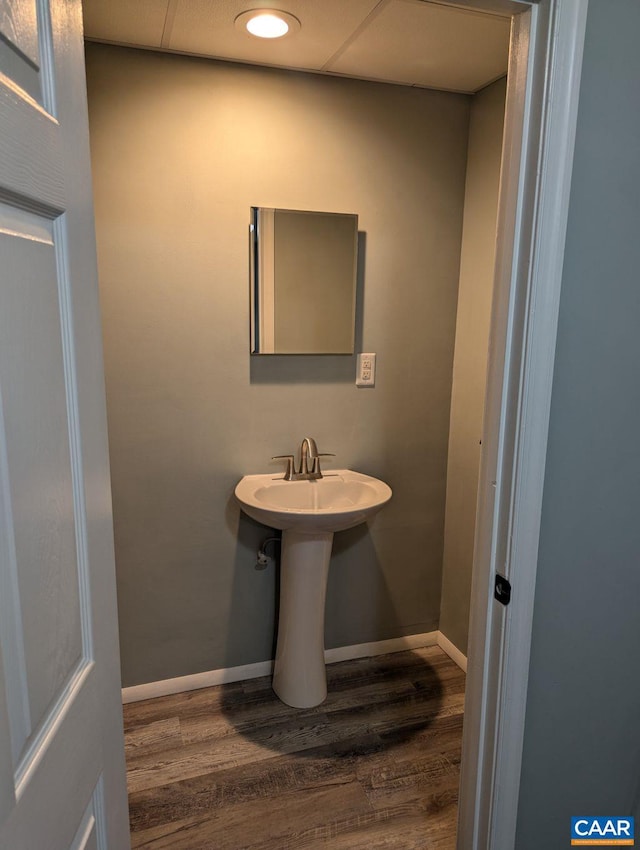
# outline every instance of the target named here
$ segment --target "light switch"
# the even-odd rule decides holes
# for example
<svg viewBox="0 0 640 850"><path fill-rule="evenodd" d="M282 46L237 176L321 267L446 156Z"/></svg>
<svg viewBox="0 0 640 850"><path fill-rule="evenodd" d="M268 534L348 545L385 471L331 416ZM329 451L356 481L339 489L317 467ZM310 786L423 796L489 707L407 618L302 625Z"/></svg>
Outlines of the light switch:
<svg viewBox="0 0 640 850"><path fill-rule="evenodd" d="M357 355L357 365L356 386L361 387L373 387L375 384L375 375L376 353L361 353Z"/></svg>

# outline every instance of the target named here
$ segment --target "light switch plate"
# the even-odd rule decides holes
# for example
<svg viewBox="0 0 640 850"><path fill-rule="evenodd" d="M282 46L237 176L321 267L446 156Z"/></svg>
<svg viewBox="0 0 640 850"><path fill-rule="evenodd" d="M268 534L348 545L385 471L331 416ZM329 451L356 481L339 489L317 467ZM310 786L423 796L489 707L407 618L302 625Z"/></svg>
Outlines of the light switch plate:
<svg viewBox="0 0 640 850"><path fill-rule="evenodd" d="M357 363L356 386L361 387L373 387L375 384L376 353L361 353L357 355Z"/></svg>

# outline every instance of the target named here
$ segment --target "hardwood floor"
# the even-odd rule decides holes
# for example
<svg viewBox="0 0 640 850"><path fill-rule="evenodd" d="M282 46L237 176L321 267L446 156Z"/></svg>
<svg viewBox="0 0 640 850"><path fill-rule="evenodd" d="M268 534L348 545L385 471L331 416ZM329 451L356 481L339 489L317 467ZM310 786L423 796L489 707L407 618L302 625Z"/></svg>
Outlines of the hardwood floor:
<svg viewBox="0 0 640 850"><path fill-rule="evenodd" d="M328 667L329 698L314 709L292 709L276 699L267 677L130 704L124 707L132 847L158 850L305 850L309 848L427 850L454 850L464 695L464 674L437 646L405 652L333 664Z"/></svg>

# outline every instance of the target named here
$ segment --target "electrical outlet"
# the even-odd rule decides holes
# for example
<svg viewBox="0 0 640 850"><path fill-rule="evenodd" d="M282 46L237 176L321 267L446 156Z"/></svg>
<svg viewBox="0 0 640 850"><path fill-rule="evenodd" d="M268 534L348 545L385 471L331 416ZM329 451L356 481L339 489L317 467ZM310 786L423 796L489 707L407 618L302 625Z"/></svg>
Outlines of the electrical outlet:
<svg viewBox="0 0 640 850"><path fill-rule="evenodd" d="M375 384L376 353L361 353L357 355L357 365L356 386L361 387L373 387Z"/></svg>

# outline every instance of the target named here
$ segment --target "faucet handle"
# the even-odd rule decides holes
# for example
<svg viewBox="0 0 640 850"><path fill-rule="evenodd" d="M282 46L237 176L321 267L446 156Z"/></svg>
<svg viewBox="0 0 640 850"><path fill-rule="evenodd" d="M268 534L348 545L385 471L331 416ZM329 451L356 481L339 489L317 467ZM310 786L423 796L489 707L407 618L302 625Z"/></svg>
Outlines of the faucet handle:
<svg viewBox="0 0 640 850"><path fill-rule="evenodd" d="M287 464L286 471L284 475L284 480L292 480L295 471L294 466L294 459L293 455L281 455L277 456L273 456L271 460L281 459L286 460Z"/></svg>
<svg viewBox="0 0 640 850"><path fill-rule="evenodd" d="M320 466L320 457L335 457L335 453L322 452L324 453L318 453L311 459L313 460L311 473L321 476L322 472Z"/></svg>

